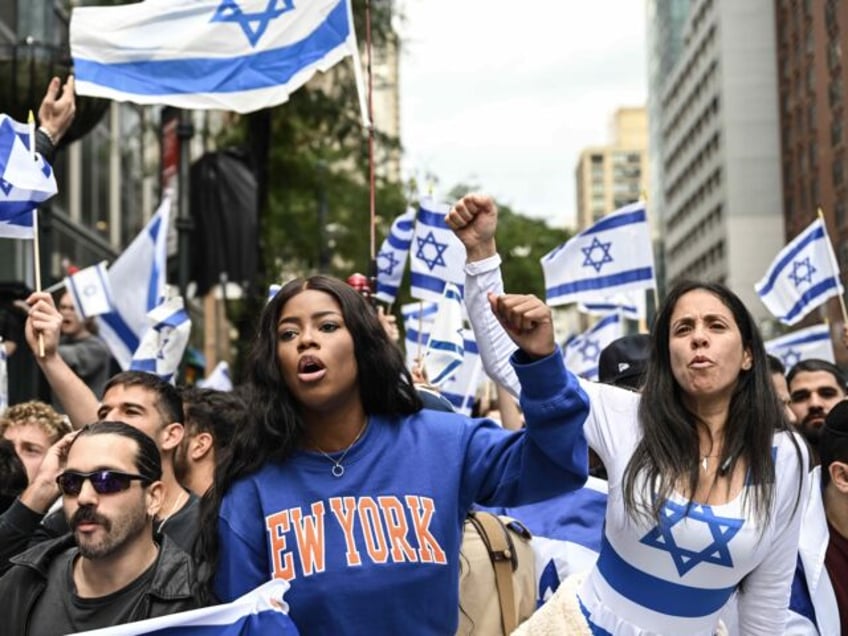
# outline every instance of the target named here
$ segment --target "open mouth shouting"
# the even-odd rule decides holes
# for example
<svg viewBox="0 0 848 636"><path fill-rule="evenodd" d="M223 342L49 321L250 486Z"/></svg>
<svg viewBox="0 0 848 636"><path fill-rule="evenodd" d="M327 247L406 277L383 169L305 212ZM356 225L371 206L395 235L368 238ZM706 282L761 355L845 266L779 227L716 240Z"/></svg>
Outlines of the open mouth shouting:
<svg viewBox="0 0 848 636"><path fill-rule="evenodd" d="M326 369L321 360L314 356L310 355L303 355L298 362L298 378L303 382L307 383L316 382L322 379L326 374Z"/></svg>

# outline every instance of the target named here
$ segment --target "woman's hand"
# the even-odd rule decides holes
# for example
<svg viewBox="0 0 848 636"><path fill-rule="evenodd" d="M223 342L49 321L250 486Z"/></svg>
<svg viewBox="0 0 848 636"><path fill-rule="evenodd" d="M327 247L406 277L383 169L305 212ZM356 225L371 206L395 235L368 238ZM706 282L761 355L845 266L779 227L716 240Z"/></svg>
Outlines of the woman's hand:
<svg viewBox="0 0 848 636"><path fill-rule="evenodd" d="M499 296L489 292L488 299L493 312L510 337L522 351L532 358L543 358L553 353L556 349L551 309L542 301L533 295L504 294Z"/></svg>

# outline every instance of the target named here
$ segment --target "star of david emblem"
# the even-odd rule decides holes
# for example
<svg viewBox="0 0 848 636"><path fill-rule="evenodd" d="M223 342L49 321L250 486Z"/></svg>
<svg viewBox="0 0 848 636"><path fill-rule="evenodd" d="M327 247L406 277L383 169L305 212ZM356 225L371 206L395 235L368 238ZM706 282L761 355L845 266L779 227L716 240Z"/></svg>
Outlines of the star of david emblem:
<svg viewBox="0 0 848 636"><path fill-rule="evenodd" d="M7 197L13 188L12 184L5 180L0 177L0 188L4 193Z"/></svg>
<svg viewBox="0 0 848 636"><path fill-rule="evenodd" d="M395 267L401 263L396 257L394 252L388 249L387 251L378 253L378 260L383 259L387 263L385 267L378 267L378 273L390 276L392 275Z"/></svg>
<svg viewBox="0 0 848 636"><path fill-rule="evenodd" d="M294 9L293 0L269 0L264 11L245 12L236 0L222 0L210 22L234 22L239 25L252 46L255 47L267 28L270 22L285 13Z"/></svg>
<svg viewBox="0 0 848 636"><path fill-rule="evenodd" d="M587 247L580 248L586 257L581 266L589 266L593 267L598 274L605 263L612 263L613 260L609 253L611 242L602 243L597 237L594 237L592 243Z"/></svg>
<svg viewBox="0 0 848 636"><path fill-rule="evenodd" d="M448 247L447 243L441 243L437 242L431 230L424 239L416 237L418 245L418 249L416 254L417 258L423 261L431 272L437 266L447 267L443 254ZM424 251L432 255L434 249L436 254L429 258Z"/></svg>
<svg viewBox="0 0 848 636"><path fill-rule="evenodd" d="M93 284L89 284L83 288L82 292L84 296L90 297L96 295L97 291L97 286Z"/></svg>
<svg viewBox="0 0 848 636"><path fill-rule="evenodd" d="M792 271L788 276L796 287L800 287L802 283L812 284L812 276L817 270L810 261L810 257L805 257L804 259L797 261L793 261L792 267Z"/></svg>
<svg viewBox="0 0 848 636"><path fill-rule="evenodd" d="M787 369L791 368L801 360L801 356L800 352L792 349L790 349L781 355L781 359L784 365Z"/></svg>
<svg viewBox="0 0 848 636"><path fill-rule="evenodd" d="M583 357L583 362L592 362L598 359L600 352L599 341L586 338L578 350Z"/></svg>
<svg viewBox="0 0 848 636"><path fill-rule="evenodd" d="M160 334L159 339L159 347L156 356L158 360L165 360L165 350L171 338L174 329L168 325L165 325L158 329Z"/></svg>
<svg viewBox="0 0 848 636"><path fill-rule="evenodd" d="M707 563L733 568L733 564L728 545L740 529L745 520L741 519L716 516L709 505L693 503L687 512L687 505L667 501L662 508L660 523L639 541L644 544L669 553L681 577L700 564ZM689 519L690 529L694 530L697 526L696 521L704 524L709 531L712 541L700 549L678 545L673 529L679 522Z"/></svg>

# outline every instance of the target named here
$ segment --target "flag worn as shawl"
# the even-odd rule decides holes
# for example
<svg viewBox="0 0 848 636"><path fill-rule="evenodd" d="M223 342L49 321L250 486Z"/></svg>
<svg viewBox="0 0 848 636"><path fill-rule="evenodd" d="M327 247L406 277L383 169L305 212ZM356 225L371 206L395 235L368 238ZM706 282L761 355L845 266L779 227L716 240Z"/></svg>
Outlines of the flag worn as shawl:
<svg viewBox="0 0 848 636"><path fill-rule="evenodd" d="M610 296L622 291L629 291L656 287L652 244L650 238L650 232L644 203L638 202L624 207L602 218L596 223L545 255L541 260L545 281L547 304L552 306L581 301L596 301L601 296Z"/></svg>
<svg viewBox="0 0 848 636"><path fill-rule="evenodd" d="M355 51L356 44L349 0L149 0L112 7L74 7L70 23L70 46L73 59L77 93L142 104L165 104L184 109L222 109L245 113L280 104L318 71L325 71Z"/></svg>

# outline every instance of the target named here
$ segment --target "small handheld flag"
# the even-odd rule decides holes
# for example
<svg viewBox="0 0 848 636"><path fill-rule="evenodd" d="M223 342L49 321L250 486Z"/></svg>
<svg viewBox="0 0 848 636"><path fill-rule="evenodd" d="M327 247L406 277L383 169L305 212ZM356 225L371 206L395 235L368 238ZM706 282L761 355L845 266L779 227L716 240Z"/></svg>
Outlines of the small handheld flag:
<svg viewBox="0 0 848 636"><path fill-rule="evenodd" d="M114 304L105 261L78 271L66 278L66 286L78 314L84 319L111 312L114 308Z"/></svg>
<svg viewBox="0 0 848 636"><path fill-rule="evenodd" d="M590 380L598 380L598 366L601 351L609 344L623 335L621 314L615 313L608 315L600 320L592 327L583 333L568 340L563 351L566 367L575 374Z"/></svg>
<svg viewBox="0 0 848 636"><path fill-rule="evenodd" d="M454 374L463 361L464 349L462 297L457 287L451 283L447 283L435 317L424 357L424 364L429 382L436 386L440 386Z"/></svg>
<svg viewBox="0 0 848 636"><path fill-rule="evenodd" d="M376 295L378 299L390 304L394 303L399 289L408 258L415 221L415 209L410 209L396 218L392 224L388 235L384 241L377 255L377 288Z"/></svg>
<svg viewBox="0 0 848 636"><path fill-rule="evenodd" d="M428 198L420 202L414 234L410 250L411 296L421 300L440 302L446 283L454 283L461 294L464 286L465 278L465 248L446 223L445 218L449 208L445 205L436 203Z"/></svg>
<svg viewBox="0 0 848 636"><path fill-rule="evenodd" d="M765 342L766 351L780 359L788 371L800 361L813 358L820 359L835 363L834 350L829 328L827 324L822 324L799 330Z"/></svg>
<svg viewBox="0 0 848 636"><path fill-rule="evenodd" d="M178 296L167 299L148 313L150 327L145 331L138 348L134 354L129 369L144 371L156 374L166 381L172 381L180 363L190 335L191 321L184 307L182 298Z"/></svg>

